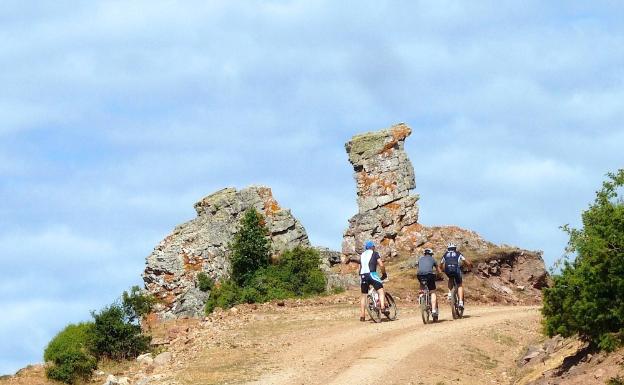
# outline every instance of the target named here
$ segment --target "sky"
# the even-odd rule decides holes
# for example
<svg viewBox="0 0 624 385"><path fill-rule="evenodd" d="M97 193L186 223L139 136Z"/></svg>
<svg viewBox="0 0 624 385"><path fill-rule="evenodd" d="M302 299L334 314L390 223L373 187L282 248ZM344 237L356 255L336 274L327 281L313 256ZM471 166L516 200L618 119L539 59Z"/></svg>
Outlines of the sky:
<svg viewBox="0 0 624 385"><path fill-rule="evenodd" d="M338 249L349 218L356 212L355 185L343 144L355 134L406 122L413 130L405 145L415 169L421 224L433 225L454 224L477 231L488 240L543 251L548 267L563 254L567 239L559 225L580 226L580 213L590 204L606 173L623 167L624 116L624 3L617 1L570 2L564 1L250 1L4 1L0 7L0 266L4 277L0 282L0 373L11 373L29 363L40 362L45 344L68 323L89 320L89 311L101 309L134 284L140 284L146 255L177 225L194 217L193 202L225 186L270 185L277 200L303 222L313 243Z"/></svg>

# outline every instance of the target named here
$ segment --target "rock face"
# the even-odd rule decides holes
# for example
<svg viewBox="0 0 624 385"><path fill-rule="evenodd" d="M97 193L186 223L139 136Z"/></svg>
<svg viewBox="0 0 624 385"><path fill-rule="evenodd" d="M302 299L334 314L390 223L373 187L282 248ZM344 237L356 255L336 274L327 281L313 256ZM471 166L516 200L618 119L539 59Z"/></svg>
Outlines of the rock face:
<svg viewBox="0 0 624 385"><path fill-rule="evenodd" d="M230 265L227 247L237 229L239 221L245 211L253 207L264 216L270 235L272 250L275 254L299 246L310 246L307 234L300 222L286 209L281 208L272 195L271 189L267 187L250 187L239 191L233 188L226 188L202 199L194 205L197 215L195 219L178 226L156 246L154 250L147 258L143 277L147 290L160 301L156 311L161 318L173 318L179 316L197 316L203 314L203 307L208 294L199 290L196 281L197 273L204 272L214 280L227 278Z"/></svg>
<svg viewBox="0 0 624 385"><path fill-rule="evenodd" d="M417 196L409 193L416 186L413 167L404 149L404 141L411 133L411 129L406 124L398 124L388 129L354 136L345 146L352 165L357 186L357 199L359 212L349 220L349 227L344 234L342 250L347 257L361 252L363 243L368 239L373 239L382 255L396 256L399 252L409 248L411 235L417 225L418 215Z"/></svg>

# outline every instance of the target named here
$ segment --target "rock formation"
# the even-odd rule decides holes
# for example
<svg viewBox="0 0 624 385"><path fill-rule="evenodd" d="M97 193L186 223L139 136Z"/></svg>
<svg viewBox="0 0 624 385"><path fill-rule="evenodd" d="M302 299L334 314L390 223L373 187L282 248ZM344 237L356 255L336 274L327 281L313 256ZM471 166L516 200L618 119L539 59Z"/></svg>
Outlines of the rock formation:
<svg viewBox="0 0 624 385"><path fill-rule="evenodd" d="M421 238L418 229L418 196L409 193L416 187L413 167L404 149L404 141L411 133L411 129L406 124L398 124L388 129L354 136L345 146L352 165L357 186L357 199L359 212L349 220L349 227L344 234L342 252L348 256L358 254L367 238L373 240L381 253L392 257L403 251L410 251L415 235ZM420 242L422 238L415 241Z"/></svg>
<svg viewBox="0 0 624 385"><path fill-rule="evenodd" d="M402 257L409 258L404 267L415 265L417 256L425 248L432 248L438 259L449 241L457 244L461 252L475 264L475 277L488 280L487 291L479 294L478 290L472 291L487 301L492 291L504 296L495 300L514 302L529 302L540 299L540 289L548 284L548 275L540 252L534 252L507 246L499 246L485 240L475 232L452 226L427 227L418 223L418 195L411 193L415 186L414 169L404 149L404 142L412 131L406 124L399 124L386 129L354 136L345 146L354 171L359 212L349 220L349 226L343 237L342 251L345 256L353 256L361 253L365 240L373 240L380 254L386 258Z"/></svg>
<svg viewBox="0 0 624 385"><path fill-rule="evenodd" d="M217 281L228 276L230 264L227 247L237 229L239 221L245 211L253 207L265 217L270 236L272 251L276 254L296 246L310 246L306 231L298 220L291 215L290 210L281 208L273 197L270 187L250 187L239 191L233 188L226 188L202 199L194 205L197 214L196 218L178 226L156 246L154 250L147 258L143 277L147 290L161 301L156 310L162 318L171 318L182 315L195 316L202 314L207 294L197 288L196 277L199 272L204 272Z"/></svg>

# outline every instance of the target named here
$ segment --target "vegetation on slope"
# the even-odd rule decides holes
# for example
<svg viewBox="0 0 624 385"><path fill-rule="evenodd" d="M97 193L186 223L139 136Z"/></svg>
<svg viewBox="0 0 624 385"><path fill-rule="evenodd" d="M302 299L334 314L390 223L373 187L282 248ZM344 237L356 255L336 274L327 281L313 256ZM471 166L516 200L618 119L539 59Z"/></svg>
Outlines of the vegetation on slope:
<svg viewBox="0 0 624 385"><path fill-rule="evenodd" d="M261 215L254 209L249 209L245 214L230 246L232 269L230 279L221 283L213 288L206 304L206 312L210 314L216 307L229 308L239 303L248 303L265 302L269 300L308 296L323 293L326 286L326 279L319 267L320 263L320 257L318 251L310 248L300 247L282 253L275 263L271 263L268 233Z"/></svg>
<svg viewBox="0 0 624 385"><path fill-rule="evenodd" d="M594 203L582 215L582 229L575 229L564 225L564 230L570 235L568 251L576 256L572 261L565 260L561 273L554 276L554 283L551 288L545 289L543 313L545 320L545 330L548 335L560 334L566 336L578 334L602 349L609 351L614 350L624 339L624 168L617 172L608 174L608 179L597 193Z"/></svg>

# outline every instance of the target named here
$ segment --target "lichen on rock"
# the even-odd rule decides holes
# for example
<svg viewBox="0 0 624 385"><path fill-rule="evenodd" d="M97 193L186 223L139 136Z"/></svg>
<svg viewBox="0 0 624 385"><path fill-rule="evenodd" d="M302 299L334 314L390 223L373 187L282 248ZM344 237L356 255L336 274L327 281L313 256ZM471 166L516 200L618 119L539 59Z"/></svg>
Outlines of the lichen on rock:
<svg viewBox="0 0 624 385"><path fill-rule="evenodd" d="M399 124L384 130L354 136L345 146L350 161L353 166L357 190L358 213L349 220L349 227L344 234L342 251L346 256L354 255L361 251L361 245L368 239L375 241L380 251L390 256L396 256L400 249L395 244L418 233L416 228L409 227L416 225L418 220L418 196L410 193L415 187L415 179L413 167L404 149L405 140L411 133L411 129L406 124Z"/></svg>
<svg viewBox="0 0 624 385"><path fill-rule="evenodd" d="M156 311L161 318L173 318L177 316L200 316L203 312L203 306L209 294L198 289L196 279L198 273L204 272L214 280L221 280L228 277L230 266L228 246L238 228L239 221L245 211L254 207L265 219L273 253L277 254L297 246L311 246L307 234L301 223L291 214L290 210L282 208L274 198L270 188L254 186L240 190L227 188L205 197L193 205L197 213L196 218L178 226L154 248L153 252L146 258L146 266L143 277L147 290L159 300Z"/></svg>

